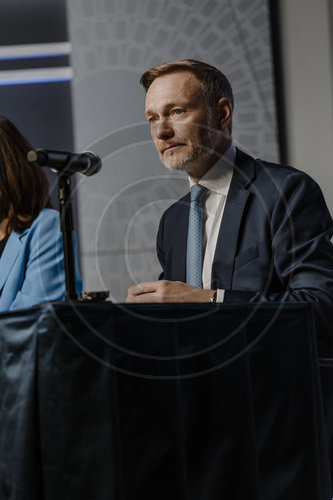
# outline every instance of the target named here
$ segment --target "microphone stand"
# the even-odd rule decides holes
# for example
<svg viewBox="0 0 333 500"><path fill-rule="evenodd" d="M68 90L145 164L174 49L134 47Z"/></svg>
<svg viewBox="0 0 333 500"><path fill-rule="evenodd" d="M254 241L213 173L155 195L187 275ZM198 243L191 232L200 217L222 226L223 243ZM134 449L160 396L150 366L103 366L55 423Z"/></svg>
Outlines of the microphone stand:
<svg viewBox="0 0 333 500"><path fill-rule="evenodd" d="M88 176L93 175L99 171L102 165L100 158L91 152L87 152L80 154L76 154L68 152L43 150L42 148L36 150L32 150L27 153L27 160L31 163L41 166L48 166L58 174L58 196L60 215L60 219L63 243L66 288L65 301L74 301L78 300L78 296L76 292L76 279L73 240L73 223L71 189L71 176L73 173L80 172ZM85 296L87 300L105 300L108 296L108 292L87 292Z"/></svg>
<svg viewBox="0 0 333 500"><path fill-rule="evenodd" d="M73 220L72 209L71 186L71 173L66 172L66 168L61 171L57 172L58 176L58 195L60 215L61 228L63 239L64 257L66 286L66 292L65 301L74 301L79 299L76 291L76 285L75 266L73 240Z"/></svg>

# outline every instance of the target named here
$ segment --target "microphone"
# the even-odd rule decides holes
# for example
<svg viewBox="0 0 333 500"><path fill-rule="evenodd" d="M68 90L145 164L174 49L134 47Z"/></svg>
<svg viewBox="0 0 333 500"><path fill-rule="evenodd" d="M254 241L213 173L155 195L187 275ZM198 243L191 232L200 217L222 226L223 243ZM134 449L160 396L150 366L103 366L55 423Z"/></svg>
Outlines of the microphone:
<svg viewBox="0 0 333 500"><path fill-rule="evenodd" d="M87 176L91 176L97 173L101 169L102 163L100 158L92 152L84 152L79 154L68 152L54 151L39 149L32 150L27 153L27 159L30 163L34 163L40 166L46 166L57 172L62 172L74 174L75 173L80 173Z"/></svg>

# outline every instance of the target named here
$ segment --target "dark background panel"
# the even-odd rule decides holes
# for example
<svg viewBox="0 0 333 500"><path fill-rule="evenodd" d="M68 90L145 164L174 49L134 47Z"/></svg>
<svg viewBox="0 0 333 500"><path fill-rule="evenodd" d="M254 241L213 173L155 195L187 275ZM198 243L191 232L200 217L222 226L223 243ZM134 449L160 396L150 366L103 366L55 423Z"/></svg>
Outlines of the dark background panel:
<svg viewBox="0 0 333 500"><path fill-rule="evenodd" d="M5 84L0 85L0 114L9 118L29 140L34 148L38 148L73 151L73 130L71 100L71 81L62 81L39 83L37 74L35 83L9 85ZM0 31L0 46L56 43L68 41L66 2L62 0L31 0L23 2L19 0L1 0ZM4 71L56 67L69 67L69 57L64 55L58 57L14 59L3 61L0 66L0 70ZM57 208L57 178L47 167L45 170L50 183L53 205Z"/></svg>
<svg viewBox="0 0 333 500"><path fill-rule="evenodd" d="M70 82L54 82L50 83L4 85L0 86L0 114L10 119L28 139L34 148L38 148L58 150L72 151L73 147L73 139L71 103ZM45 168L50 184L52 201L54 206L57 207L57 189L55 184L56 176L47 168Z"/></svg>
<svg viewBox="0 0 333 500"><path fill-rule="evenodd" d="M70 82L52 82L48 83L39 83L27 84L5 85L0 86L0 113L12 120L21 131L28 139L34 147L41 147L47 149L71 149L73 141L70 84Z"/></svg>
<svg viewBox="0 0 333 500"><path fill-rule="evenodd" d="M0 71L7 71L21 69L41 68L58 67L66 67L70 65L69 55L60 55L55 56L26 58L22 59L17 58L13 59L0 59Z"/></svg>
<svg viewBox="0 0 333 500"><path fill-rule="evenodd" d="M67 31L66 12L66 7L65 0L31 0L23 2L22 0L1 0L0 35L0 45L12 45L38 43L48 43L64 41L68 39Z"/></svg>

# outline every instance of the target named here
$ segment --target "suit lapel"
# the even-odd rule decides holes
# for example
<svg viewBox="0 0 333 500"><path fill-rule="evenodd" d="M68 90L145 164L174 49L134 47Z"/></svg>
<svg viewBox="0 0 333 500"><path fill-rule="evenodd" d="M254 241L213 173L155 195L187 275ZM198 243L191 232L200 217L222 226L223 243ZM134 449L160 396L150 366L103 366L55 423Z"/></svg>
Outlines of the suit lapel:
<svg viewBox="0 0 333 500"><path fill-rule="evenodd" d="M255 160L244 153L237 149L237 153L234 171L227 198L217 243L212 271L212 288L230 289L232 284L232 280L234 261L237 251L237 247L241 225L241 222L250 193L247 189L254 175L254 170Z"/></svg>
<svg viewBox="0 0 333 500"><path fill-rule="evenodd" d="M28 231L28 229L20 233L14 231L11 233L5 247L2 255L0 259L0 290L2 290L5 284L15 262L16 261L22 247L25 236Z"/></svg>

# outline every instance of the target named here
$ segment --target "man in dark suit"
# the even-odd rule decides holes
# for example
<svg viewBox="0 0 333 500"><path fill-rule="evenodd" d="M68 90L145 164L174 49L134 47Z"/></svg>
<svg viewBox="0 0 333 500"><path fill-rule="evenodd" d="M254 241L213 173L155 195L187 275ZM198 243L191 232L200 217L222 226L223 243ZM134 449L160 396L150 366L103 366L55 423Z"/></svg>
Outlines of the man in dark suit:
<svg viewBox="0 0 333 500"><path fill-rule="evenodd" d="M157 253L163 270L159 281L145 282L128 288L127 302L176 302L305 301L313 303L316 317L319 355L332 358L333 346L333 247L332 243L333 223L320 188L310 176L296 169L252 158L232 145L232 127L233 95L229 82L221 72L212 66L191 60L165 63L142 74L141 82L146 91L146 117L151 127L151 134L161 159L167 168L188 172L191 193L172 205L164 214L160 223L157 239ZM196 185L204 188L201 204L204 215L202 237L202 262L198 264L200 283L193 286L188 269L193 265L191 255L192 235L192 192ZM333 434L332 370L322 375L322 381L330 452L333 462Z"/></svg>
<svg viewBox="0 0 333 500"><path fill-rule="evenodd" d="M146 91L146 117L151 127L151 134L160 157L168 169L187 171L191 187L196 184L206 187L202 208L204 212L202 283L197 287L186 282L187 245L190 205L190 195L186 196L170 207L163 215L157 236L157 252L163 271L159 281L142 283L129 288L127 302L142 302L277 301L310 301L315 304L318 315L326 318L333 305L333 223L321 191L315 181L306 174L293 168L253 159L232 144L232 126L233 96L231 87L226 77L217 69L207 64L190 60L162 64L145 72L140 79Z"/></svg>

